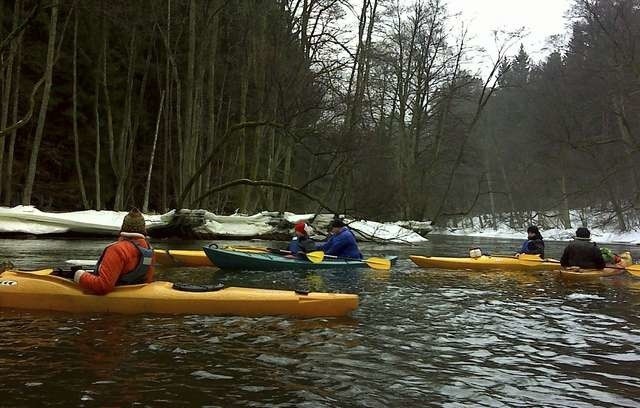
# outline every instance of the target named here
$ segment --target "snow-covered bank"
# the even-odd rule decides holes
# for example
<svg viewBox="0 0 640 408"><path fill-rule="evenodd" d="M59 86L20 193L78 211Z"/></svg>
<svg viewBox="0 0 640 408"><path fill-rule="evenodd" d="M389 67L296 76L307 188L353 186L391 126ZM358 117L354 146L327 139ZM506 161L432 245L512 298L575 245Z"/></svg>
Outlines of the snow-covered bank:
<svg viewBox="0 0 640 408"><path fill-rule="evenodd" d="M252 238L275 239L289 239L293 233L293 225L299 221L306 221L310 223L316 235L321 239L332 218L329 214L314 215L273 212L263 212L249 216L237 214L225 216L211 213L204 210L179 210L160 215L144 215L149 233L152 237L178 236L188 238L211 239L247 239ZM53 213L43 212L31 206L19 206L11 208L0 207L0 234L5 235L25 234L42 235L66 235L83 234L112 236L117 234L126 212L88 210L63 213ZM396 224L361 220L346 220L360 240L399 243L414 243L427 241L424 237L411 230Z"/></svg>
<svg viewBox="0 0 640 408"><path fill-rule="evenodd" d="M573 239L577 227L584 226L588 227L591 232L592 239L596 242L636 245L640 244L640 229L636 229L629 231L618 231L615 226L610 223L604 223L594 215L585 215L584 211L571 211L570 216L572 228L567 229L559 227L557 225L546 228L543 227L544 221L540 223L532 222L540 227L541 233L545 240L562 241L568 241ZM524 225L521 230L512 228L505 222L499 222L497 228L486 227L481 229L479 221L477 217L470 221L471 225L450 225L446 227L437 227L433 229L432 234L482 237L493 238L518 239L521 240L526 239L526 228Z"/></svg>
<svg viewBox="0 0 640 408"><path fill-rule="evenodd" d="M105 211L88 210L63 213L55 213L43 212L32 206L17 206L12 208L0 207L0 233L19 233L39 235L73 233L103 235L116 235L127 212ZM143 215L148 227L152 228L157 225L165 224L160 215Z"/></svg>

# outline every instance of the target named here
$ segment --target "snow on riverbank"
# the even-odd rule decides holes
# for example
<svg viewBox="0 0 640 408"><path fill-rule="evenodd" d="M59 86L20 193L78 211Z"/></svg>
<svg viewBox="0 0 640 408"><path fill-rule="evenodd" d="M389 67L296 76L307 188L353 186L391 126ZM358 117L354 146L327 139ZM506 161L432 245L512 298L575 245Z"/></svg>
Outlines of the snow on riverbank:
<svg viewBox="0 0 640 408"><path fill-rule="evenodd" d="M571 224L573 228L569 229L554 227L556 228L544 228L540 225L540 230L542 235L545 240L557 241L569 241L573 239L576 228L585 224L590 229L592 240L599 243L608 243L638 245L640 244L640 231L636 230L623 232L617 231L614 225L602 223L597 216L588 214L585 215L584 211L571 211ZM521 240L526 239L526 228L524 225L522 229L515 229L511 228L504 222L499 223L498 228L480 228L478 219L474 217L473 226L453 226L434 228L432 234L466 236L494 238L515 239ZM533 224L543 225L534 222Z"/></svg>
<svg viewBox="0 0 640 408"><path fill-rule="evenodd" d="M373 221L361 220L355 220L346 218L345 221L349 228L353 230L358 239L368 241L375 241L377 240L395 243L416 243L429 241L426 238L410 229L396 223L381 223ZM331 214L323 214L319 215L314 218L314 214L297 215L292 213L285 213L285 219L291 223L295 223L301 221L309 222L313 219L313 225L319 226L325 229L333 218Z"/></svg>
<svg viewBox="0 0 640 408"><path fill-rule="evenodd" d="M0 233L22 233L39 235L44 234L59 234L70 232L93 234L117 235L126 212L88 210L63 213L53 213L43 212L32 206L18 206L12 208L0 207ZM147 226L161 225L166 222L161 220L162 215L144 215Z"/></svg>
<svg viewBox="0 0 640 408"><path fill-rule="evenodd" d="M153 237L153 231L170 227L172 223L181 217L183 222L179 229L183 232L188 229L199 237L234 238L253 238L282 236L286 239L293 235L292 224L301 221L313 221L312 225L317 233L323 234L332 218L330 214L322 214L315 217L312 213L299 215L291 213L263 212L249 216L237 214L225 216L215 214L202 210L184 210L179 212L172 211L162 215L144 215L149 232ZM126 212L88 210L63 213L53 213L43 212L31 206L18 206L12 208L0 207L0 233L9 234L21 233L38 235L55 234L68 234L117 235ZM408 229L395 224L352 220L346 219L347 223L361 240L400 243L414 243L428 241L424 237Z"/></svg>

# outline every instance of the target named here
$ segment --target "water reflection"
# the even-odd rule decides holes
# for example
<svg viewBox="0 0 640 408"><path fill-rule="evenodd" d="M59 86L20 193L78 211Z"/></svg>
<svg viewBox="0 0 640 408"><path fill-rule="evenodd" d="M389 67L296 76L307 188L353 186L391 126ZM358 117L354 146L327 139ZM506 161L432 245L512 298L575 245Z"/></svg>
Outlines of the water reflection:
<svg viewBox="0 0 640 408"><path fill-rule="evenodd" d="M437 238L419 248L375 247L375 253L387 252L404 256L393 270L384 274L376 270L346 271L223 272L208 268L158 269L159 279L258 287L354 292L360 294L361 306L352 317L339 319L227 318L204 316L150 316L88 315L0 310L0 387L4 406L128 406L136 404L155 406L359 406L376 407L399 406L612 406L637 407L640 403L640 317L640 282L625 277L584 282L565 282L551 273L474 272L419 269L406 259L407 253L463 255L471 239ZM0 255L16 258L21 266L44 266L70 259L95 257L107 241L30 241L0 241ZM506 252L514 241L482 241L483 246ZM551 256L562 249L550 245ZM184 243L188 249L201 243Z"/></svg>

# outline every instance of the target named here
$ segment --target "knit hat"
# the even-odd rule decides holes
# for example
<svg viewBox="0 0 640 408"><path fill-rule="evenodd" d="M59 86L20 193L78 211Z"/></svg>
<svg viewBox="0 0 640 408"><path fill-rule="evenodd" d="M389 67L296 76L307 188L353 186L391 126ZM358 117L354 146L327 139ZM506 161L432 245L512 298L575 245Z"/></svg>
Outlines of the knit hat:
<svg viewBox="0 0 640 408"><path fill-rule="evenodd" d="M329 227L332 228L341 228L345 226L345 224L343 220L338 218L336 218L330 223Z"/></svg>
<svg viewBox="0 0 640 408"><path fill-rule="evenodd" d="M527 233L530 234L528 233L534 234L535 239L541 240L543 239L540 232L538 227L533 225L532 225L527 228Z"/></svg>
<svg viewBox="0 0 640 408"><path fill-rule="evenodd" d="M590 237L590 231L585 227L579 227L576 231L576 235L575 233L576 238L580 239L584 239L588 240Z"/></svg>
<svg viewBox="0 0 640 408"><path fill-rule="evenodd" d="M528 227L527 232L528 233L540 234L540 232L537 226L532 225Z"/></svg>
<svg viewBox="0 0 640 408"><path fill-rule="evenodd" d="M297 222L294 228L296 230L295 231L309 236L310 228L305 222Z"/></svg>
<svg viewBox="0 0 640 408"><path fill-rule="evenodd" d="M137 208L133 208L124 218L121 228L121 232L139 233L145 235L146 235L146 226L145 221L143 216Z"/></svg>

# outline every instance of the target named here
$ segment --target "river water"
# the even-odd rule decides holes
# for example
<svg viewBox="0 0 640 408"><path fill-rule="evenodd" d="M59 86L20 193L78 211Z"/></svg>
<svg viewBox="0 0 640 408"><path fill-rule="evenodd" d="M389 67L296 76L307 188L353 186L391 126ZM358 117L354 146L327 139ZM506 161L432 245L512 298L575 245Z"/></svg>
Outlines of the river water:
<svg viewBox="0 0 640 408"><path fill-rule="evenodd" d="M296 319L283 317L246 318L199 316L160 316L85 315L51 312L0 310L0 406L189 406L318 407L461 406L640 407L640 280L619 277L588 282L565 282L550 273L448 271L416 268L408 258L409 254L464 256L470 246L479 245L486 251L511 252L520 244L516 241L434 236L427 244L411 247L363 244L365 254L396 254L402 257L390 273L370 270L342 272L223 272L205 268L159 270L158 278L174 281L288 289L293 288L359 293L361 307L349 318ZM0 256L22 267L57 266L67 259L96 258L108 240L0 240ZM205 242L160 242L155 247L196 248ZM547 256L559 257L564 243L547 243ZM634 258L640 257L640 249L631 248Z"/></svg>

